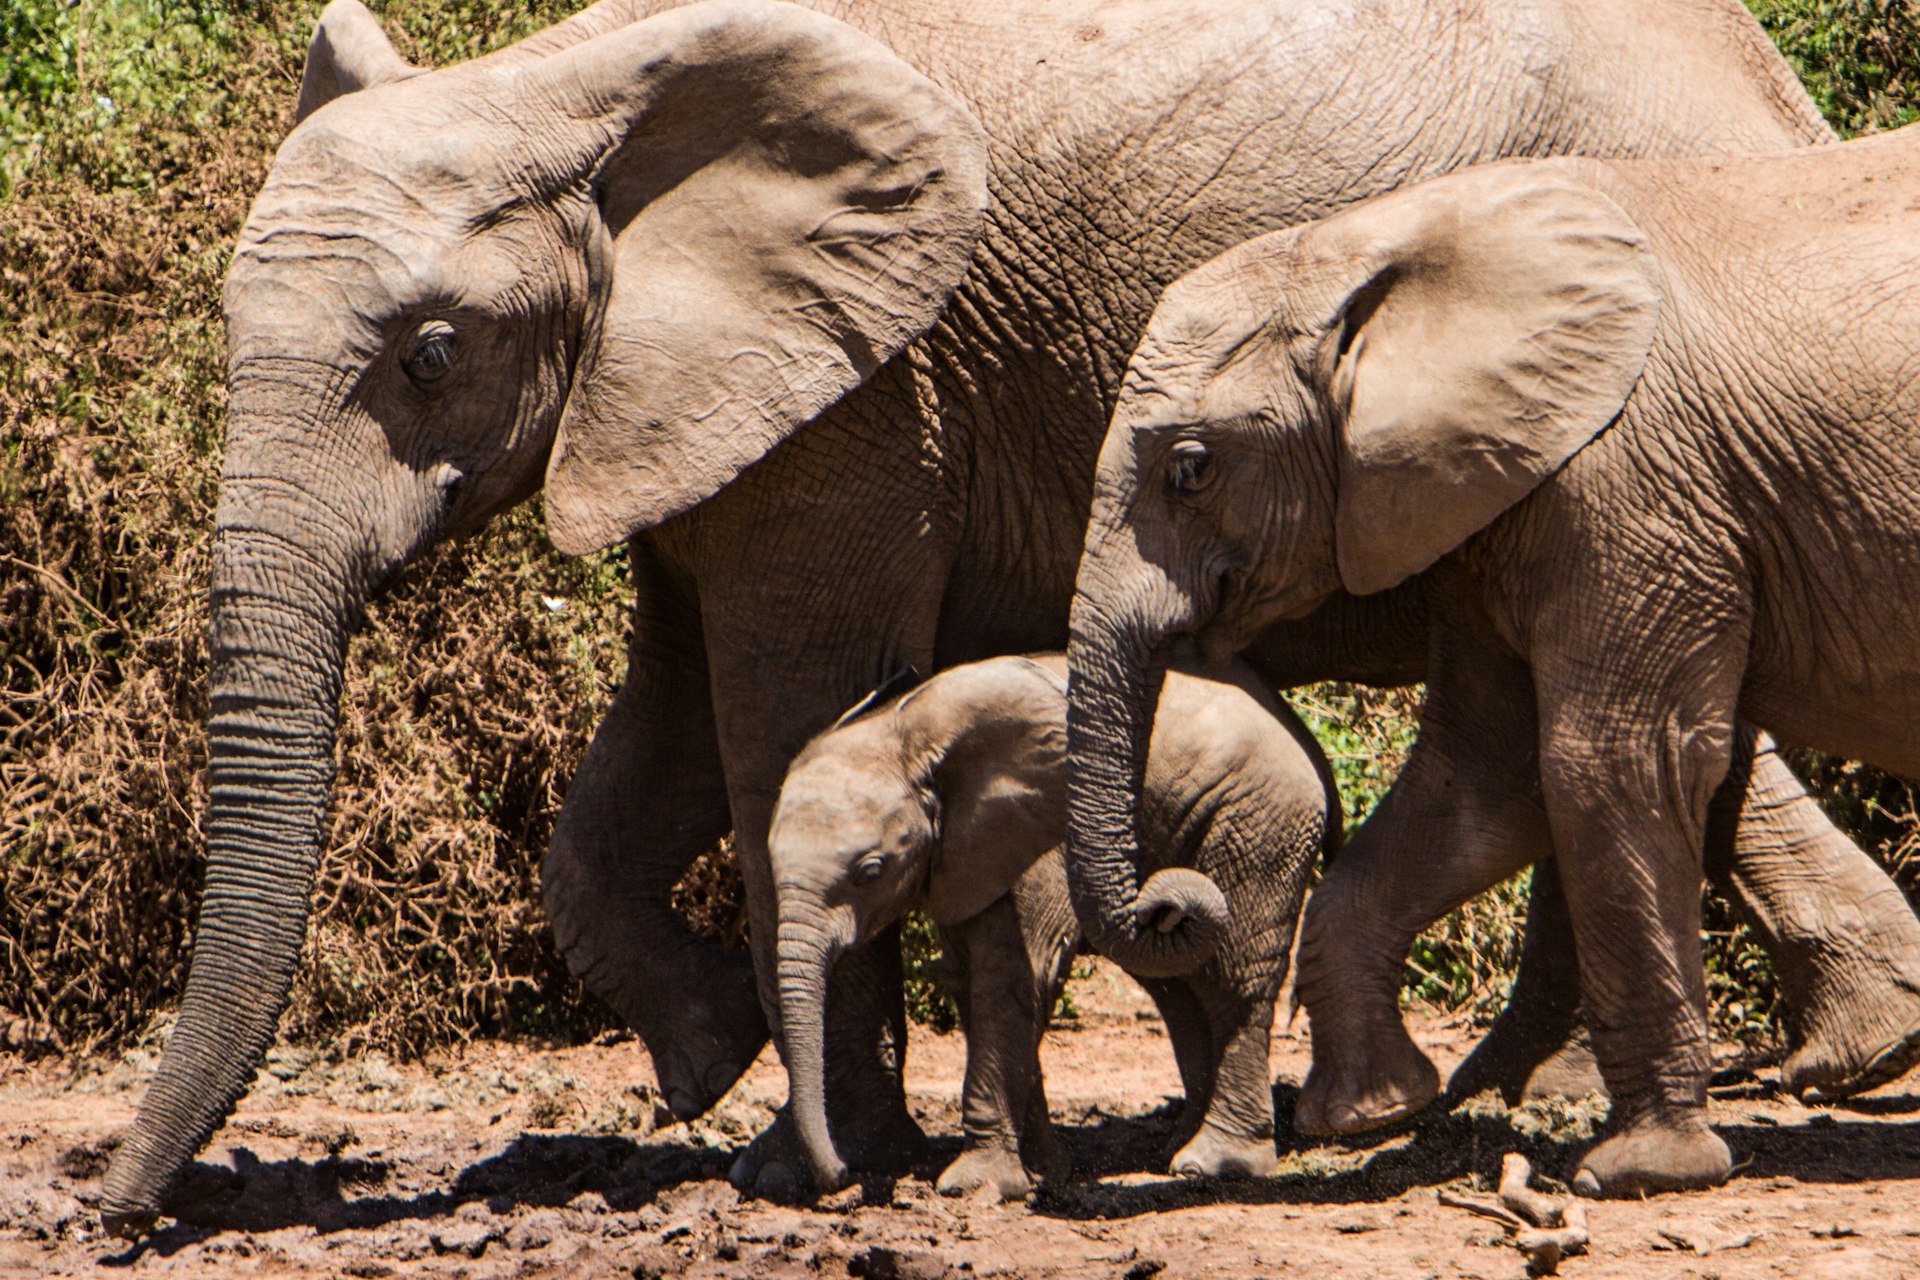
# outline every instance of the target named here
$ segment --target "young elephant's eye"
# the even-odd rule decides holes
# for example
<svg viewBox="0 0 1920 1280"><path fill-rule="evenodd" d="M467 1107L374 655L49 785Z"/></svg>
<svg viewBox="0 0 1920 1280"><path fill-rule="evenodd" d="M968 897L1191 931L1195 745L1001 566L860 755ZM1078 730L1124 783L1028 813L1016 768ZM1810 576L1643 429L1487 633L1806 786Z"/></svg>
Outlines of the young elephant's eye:
<svg viewBox="0 0 1920 1280"><path fill-rule="evenodd" d="M1184 495L1196 494L1206 487L1214 471L1212 456L1206 444L1199 440L1190 439L1177 442L1169 452L1167 464L1168 482L1175 492Z"/></svg>
<svg viewBox="0 0 1920 1280"><path fill-rule="evenodd" d="M411 343L403 362L406 372L416 383L424 385L436 382L450 372L453 365L456 331L452 325L442 320L430 320L420 325L412 337Z"/></svg>
<svg viewBox="0 0 1920 1280"><path fill-rule="evenodd" d="M855 878L857 883L864 885L873 883L883 875L886 867L886 859L881 855L875 854L862 859L855 869Z"/></svg>

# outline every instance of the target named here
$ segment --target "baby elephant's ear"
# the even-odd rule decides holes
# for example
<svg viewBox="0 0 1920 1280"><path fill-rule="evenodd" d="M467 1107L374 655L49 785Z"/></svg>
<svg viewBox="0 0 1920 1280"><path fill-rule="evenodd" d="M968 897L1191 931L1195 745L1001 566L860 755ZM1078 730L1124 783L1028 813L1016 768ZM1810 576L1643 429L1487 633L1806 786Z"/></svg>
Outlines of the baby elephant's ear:
<svg viewBox="0 0 1920 1280"><path fill-rule="evenodd" d="M382 28L360 0L331 0L317 23L305 63L295 117L296 124L337 97L422 73L397 53Z"/></svg>
<svg viewBox="0 0 1920 1280"><path fill-rule="evenodd" d="M1064 839L1066 694L1064 678L1027 659L1006 656L943 672L901 706L918 740L938 761L931 784L936 788L940 814L939 841L926 896L926 912L937 924L952 924L972 918L1010 890L1016 880Z"/></svg>
<svg viewBox="0 0 1920 1280"><path fill-rule="evenodd" d="M831 18L789 5L743 0L708 0L596 36L522 70L521 96L527 112L566 123L536 149L561 154L590 182L606 233L601 309L585 343L550 461L546 494L549 533L564 552L590 551L670 518L703 500L873 373L934 323L964 275L985 222L986 135L961 103L871 38Z"/></svg>
<svg viewBox="0 0 1920 1280"><path fill-rule="evenodd" d="M1613 200L1552 163L1493 166L1442 179L1353 209L1302 230L1296 248L1298 278L1340 283L1321 299L1323 320L1308 375L1342 429L1335 537L1341 580L1356 595L1386 589L1427 568L1530 493L1617 418L1640 376L1653 340L1662 294L1659 271L1644 234Z"/></svg>

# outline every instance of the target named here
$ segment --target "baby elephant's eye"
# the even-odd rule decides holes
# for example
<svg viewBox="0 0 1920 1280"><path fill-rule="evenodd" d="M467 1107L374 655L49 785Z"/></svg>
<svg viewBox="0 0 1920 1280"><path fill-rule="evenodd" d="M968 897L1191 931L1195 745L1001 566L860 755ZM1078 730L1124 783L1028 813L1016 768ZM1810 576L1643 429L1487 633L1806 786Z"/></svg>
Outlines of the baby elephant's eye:
<svg viewBox="0 0 1920 1280"><path fill-rule="evenodd" d="M1214 470L1212 456L1206 444L1199 440L1189 439L1177 442L1169 452L1167 466L1168 482L1175 492L1184 495L1192 495L1203 490L1211 478Z"/></svg>
<svg viewBox="0 0 1920 1280"><path fill-rule="evenodd" d="M886 860L883 856L876 854L863 858L856 868L855 875L857 883L864 885L873 883L883 875L886 867Z"/></svg>
<svg viewBox="0 0 1920 1280"><path fill-rule="evenodd" d="M403 362L407 373L416 383L424 385L438 381L451 371L454 358L456 331L452 325L442 320L431 320L421 324L412 337L411 343Z"/></svg>

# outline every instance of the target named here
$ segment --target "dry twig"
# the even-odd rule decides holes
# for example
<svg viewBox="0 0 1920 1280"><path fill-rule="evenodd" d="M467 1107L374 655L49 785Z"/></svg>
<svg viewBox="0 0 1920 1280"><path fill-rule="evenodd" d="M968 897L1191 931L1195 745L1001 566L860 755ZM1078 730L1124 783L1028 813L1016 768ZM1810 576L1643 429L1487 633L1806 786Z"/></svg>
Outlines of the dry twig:
<svg viewBox="0 0 1920 1280"><path fill-rule="evenodd" d="M1480 1197L1439 1191L1439 1203L1501 1222L1517 1247L1527 1254L1529 1276L1554 1275L1562 1258L1583 1253L1590 1244L1586 1205L1575 1197L1556 1199L1530 1189L1531 1168L1524 1156L1512 1152L1503 1158L1498 1204Z"/></svg>

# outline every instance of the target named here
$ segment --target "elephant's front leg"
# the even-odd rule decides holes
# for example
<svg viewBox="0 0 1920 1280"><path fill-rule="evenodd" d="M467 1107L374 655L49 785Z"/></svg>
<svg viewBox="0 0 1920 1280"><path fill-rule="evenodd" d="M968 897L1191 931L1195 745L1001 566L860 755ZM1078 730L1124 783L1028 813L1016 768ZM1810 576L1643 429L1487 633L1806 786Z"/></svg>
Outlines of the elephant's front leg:
<svg viewBox="0 0 1920 1280"><path fill-rule="evenodd" d="M694 859L727 832L730 818L711 705L698 611L687 588L658 562L643 539L629 549L636 601L628 675L581 764L559 817L542 869L543 900L560 950L574 975L632 1025L648 1048L663 1093L676 1116L686 1121L706 1112L752 1063L768 1037L747 953L698 939L671 906L672 889Z"/></svg>
<svg viewBox="0 0 1920 1280"><path fill-rule="evenodd" d="M1302 924L1295 992L1310 1014L1313 1060L1296 1108L1295 1127L1305 1133L1349 1134L1397 1122L1423 1107L1439 1092L1438 1072L1406 1032L1398 1003L1405 953L1420 931L1447 912L1527 866L1549 846L1541 806L1513 783L1532 763L1531 752L1513 749L1510 724L1531 725L1531 689L1523 674L1516 680L1482 653L1472 662L1443 662L1437 652L1419 739L1400 777L1309 898Z"/></svg>
<svg viewBox="0 0 1920 1280"><path fill-rule="evenodd" d="M1586 635L1580 652L1536 657L1541 709L1541 778L1579 949L1583 998L1601 1071L1613 1100L1612 1135L1583 1159L1575 1187L1587 1194L1626 1195L1718 1185L1731 1174L1729 1149L1707 1124L1706 1091L1711 1064L1700 918L1705 830L1711 799L1730 768L1735 732L1732 716L1745 640L1743 628L1730 626L1708 640L1690 628L1688 645L1660 644L1655 636Z"/></svg>
<svg viewBox="0 0 1920 1280"><path fill-rule="evenodd" d="M962 1098L964 1149L936 1181L941 1194L1015 1200L1025 1198L1041 1180L1061 1173L1044 1111L1038 1049L1050 1008L1049 995L1070 956L1071 929L1052 929L1049 936L1030 940L1011 892L971 919L942 929L941 934L949 963L945 971L964 994L960 1001L968 1050Z"/></svg>

